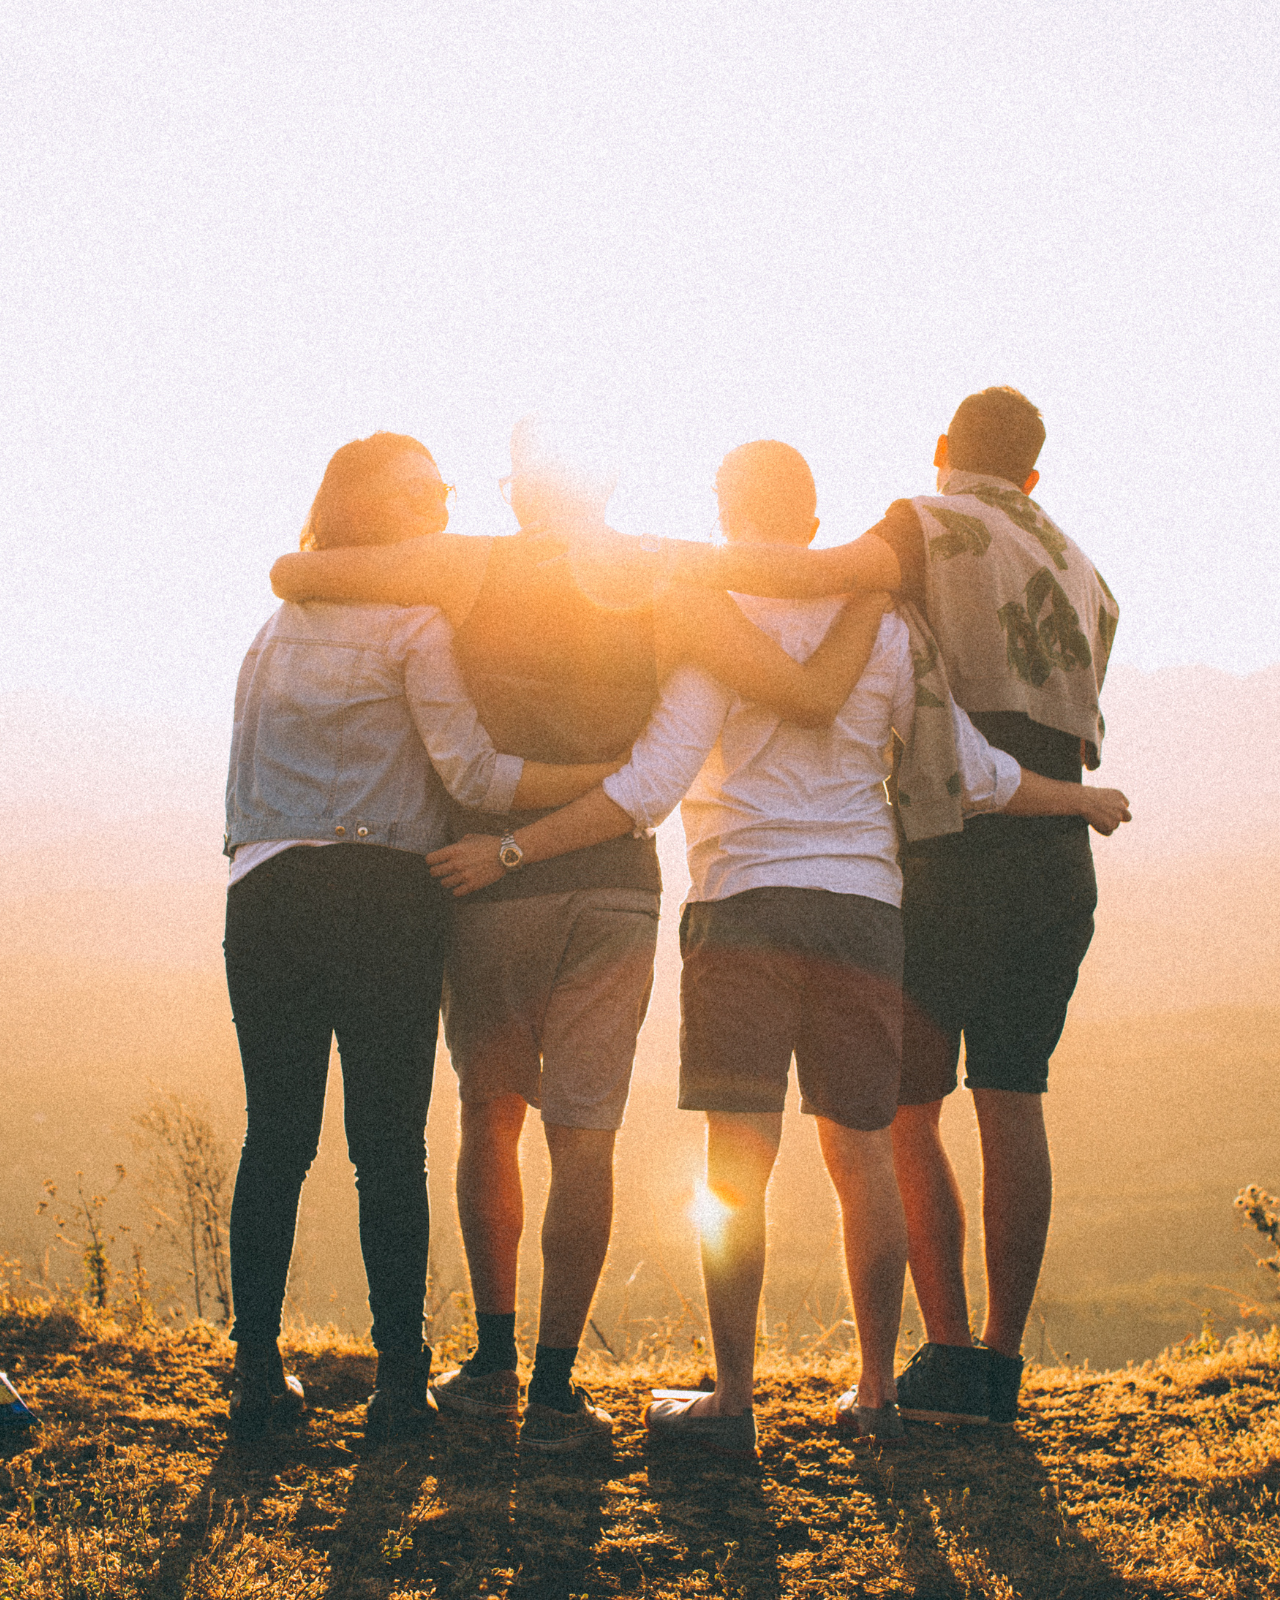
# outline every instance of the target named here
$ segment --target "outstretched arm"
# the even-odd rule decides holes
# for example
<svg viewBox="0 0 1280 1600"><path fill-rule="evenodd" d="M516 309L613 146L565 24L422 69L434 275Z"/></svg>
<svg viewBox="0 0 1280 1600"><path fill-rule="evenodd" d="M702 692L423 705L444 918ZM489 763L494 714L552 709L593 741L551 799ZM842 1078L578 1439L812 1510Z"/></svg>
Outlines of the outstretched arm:
<svg viewBox="0 0 1280 1600"><path fill-rule="evenodd" d="M677 804L714 746L731 700L726 691L703 674L685 666L665 684L662 699L637 740L628 763L602 787L517 831L514 836L528 864L580 849L635 830L655 827ZM473 834L427 857L432 873L457 896L468 894L504 876L495 835Z"/></svg>
<svg viewBox="0 0 1280 1600"><path fill-rule="evenodd" d="M388 545L356 546L291 553L277 559L271 570L272 589L280 598L293 601L321 600L409 605L432 604L439 606L455 626L465 619L482 583L491 541L443 532Z"/></svg>
<svg viewBox="0 0 1280 1600"><path fill-rule="evenodd" d="M591 764L551 764L526 760L512 800L512 809L538 809L564 806L588 793L623 765L623 761Z"/></svg>
<svg viewBox="0 0 1280 1600"><path fill-rule="evenodd" d="M756 595L786 598L814 598L855 591L897 590L902 575L897 557L891 545L872 531L849 543L819 550L799 549L794 546L736 542L720 546L680 540L664 540L662 554L666 575L671 581Z"/></svg>
<svg viewBox="0 0 1280 1600"><path fill-rule="evenodd" d="M679 585L666 590L655 603L655 625L659 670L663 676L680 662L698 665L726 687L803 727L827 727L849 696L865 668L875 644L887 597L882 594L862 595L848 602L821 644L805 663L799 663L749 620L728 594Z"/></svg>
<svg viewBox="0 0 1280 1600"><path fill-rule="evenodd" d="M1101 834L1110 835L1122 824L1132 820L1127 797L1118 790L1050 779L1022 768L1019 788L1004 809L1007 815L1081 815Z"/></svg>

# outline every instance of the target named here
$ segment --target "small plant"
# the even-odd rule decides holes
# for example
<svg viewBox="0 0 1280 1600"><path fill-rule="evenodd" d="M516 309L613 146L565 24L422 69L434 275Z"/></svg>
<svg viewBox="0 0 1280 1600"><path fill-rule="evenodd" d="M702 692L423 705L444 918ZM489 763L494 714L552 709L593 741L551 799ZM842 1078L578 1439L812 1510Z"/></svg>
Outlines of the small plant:
<svg viewBox="0 0 1280 1600"><path fill-rule="evenodd" d="M157 1197L152 1207L156 1224L185 1255L197 1319L210 1315L225 1326L231 1319L231 1291L228 1243L231 1196L231 1160L204 1105L186 1103L177 1094L156 1098L147 1110L135 1116L135 1144L150 1158L145 1183Z"/></svg>
<svg viewBox="0 0 1280 1600"><path fill-rule="evenodd" d="M130 1231L128 1224L118 1223L114 1231L109 1231L103 1214L107 1201L125 1179L126 1171L123 1165L116 1163L116 1181L106 1193L85 1194L83 1171L76 1173L76 1200L67 1208L69 1215L64 1217L55 1210L53 1216L59 1242L77 1251L84 1265L87 1299L92 1306L102 1310L107 1306L112 1269L106 1246L115 1242L117 1234ZM52 1179L44 1179L46 1198L37 1204L37 1216L57 1203L59 1189Z"/></svg>
<svg viewBox="0 0 1280 1600"><path fill-rule="evenodd" d="M1257 1265L1280 1277L1280 1200L1255 1185L1251 1184L1240 1191L1233 1203L1235 1208L1242 1212L1245 1220L1269 1241L1274 1251L1272 1255L1258 1258Z"/></svg>

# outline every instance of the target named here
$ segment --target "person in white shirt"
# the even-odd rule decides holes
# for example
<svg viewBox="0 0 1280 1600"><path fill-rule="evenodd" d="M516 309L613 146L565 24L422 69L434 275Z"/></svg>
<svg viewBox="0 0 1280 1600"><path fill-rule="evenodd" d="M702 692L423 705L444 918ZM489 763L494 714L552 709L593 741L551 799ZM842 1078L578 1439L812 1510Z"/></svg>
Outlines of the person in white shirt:
<svg viewBox="0 0 1280 1600"><path fill-rule="evenodd" d="M526 860L575 849L612 832L653 828L687 794L682 808L692 886L682 919L681 1108L704 1111L708 1120L708 1186L717 1222L703 1233L703 1266L717 1370L714 1394L658 1399L646 1415L651 1435L683 1438L724 1454L751 1454L756 1436L752 1407L755 1333L765 1256L764 1197L779 1144L790 1059L796 1057L802 1110L816 1117L822 1151L841 1204L851 1293L861 1349L860 1382L837 1402L837 1421L862 1435L900 1436L892 1370L906 1262L906 1230L894 1174L889 1128L896 1111L901 1042L901 885L895 824L885 789L892 734L911 739L916 681L905 624L892 612L884 617L866 670L830 728L802 729L734 695L694 667L676 669L627 764L594 792L516 835ZM778 441L757 441L729 453L716 477L722 527L729 540L807 546L817 529L815 488L804 457ZM955 728L966 810L1082 810L1106 832L1122 820L1123 796L1025 775L1011 756L992 748L957 710ZM839 600L783 601L735 597L747 616L799 661L817 648L839 608ZM433 872L456 893L469 893L502 873L496 839L474 835L430 857Z"/></svg>

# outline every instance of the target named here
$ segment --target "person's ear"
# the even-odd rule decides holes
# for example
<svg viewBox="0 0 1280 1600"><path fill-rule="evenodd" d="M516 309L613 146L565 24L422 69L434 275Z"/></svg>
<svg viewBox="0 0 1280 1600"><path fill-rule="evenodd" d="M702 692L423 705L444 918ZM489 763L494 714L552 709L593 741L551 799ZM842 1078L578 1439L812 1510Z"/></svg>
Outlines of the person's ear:
<svg viewBox="0 0 1280 1600"><path fill-rule="evenodd" d="M1039 472L1033 469L1025 481L1023 488L1023 493L1029 496L1032 492L1038 483L1040 478Z"/></svg>
<svg viewBox="0 0 1280 1600"><path fill-rule="evenodd" d="M939 436L932 465L941 470L945 470L948 464L948 436L944 434Z"/></svg>

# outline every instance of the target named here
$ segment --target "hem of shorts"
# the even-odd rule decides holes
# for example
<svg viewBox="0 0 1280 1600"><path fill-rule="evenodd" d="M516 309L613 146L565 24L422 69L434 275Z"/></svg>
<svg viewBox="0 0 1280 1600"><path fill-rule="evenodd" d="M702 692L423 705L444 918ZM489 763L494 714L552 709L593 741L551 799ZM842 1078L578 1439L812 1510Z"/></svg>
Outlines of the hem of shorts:
<svg viewBox="0 0 1280 1600"><path fill-rule="evenodd" d="M604 1122L596 1121L592 1122L572 1121L550 1114L546 1106L536 1107L544 1124L549 1123L553 1125L583 1131L605 1131L616 1132L621 1130L625 1121L625 1110L616 1121Z"/></svg>
<svg viewBox="0 0 1280 1600"><path fill-rule="evenodd" d="M682 1096L677 1103L677 1109L704 1112L722 1112L730 1114L751 1115L780 1114L785 1110L785 1100L769 1105L734 1105L693 1103Z"/></svg>
<svg viewBox="0 0 1280 1600"><path fill-rule="evenodd" d="M1048 1092L1048 1080L1047 1076L1040 1080L1038 1087L1032 1087L1020 1084L1014 1085L1007 1083L996 1083L976 1081L966 1076L964 1083L964 1087L969 1090L977 1089L982 1090L999 1090L1007 1092L1042 1095Z"/></svg>
<svg viewBox="0 0 1280 1600"><path fill-rule="evenodd" d="M802 1115L818 1117L852 1131L865 1132L869 1133L883 1131L892 1125L892 1116L888 1121L869 1126L864 1123L848 1121L829 1112L821 1110L811 1104L801 1103L799 1110Z"/></svg>

